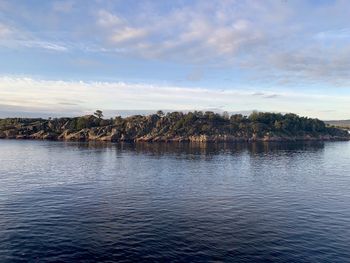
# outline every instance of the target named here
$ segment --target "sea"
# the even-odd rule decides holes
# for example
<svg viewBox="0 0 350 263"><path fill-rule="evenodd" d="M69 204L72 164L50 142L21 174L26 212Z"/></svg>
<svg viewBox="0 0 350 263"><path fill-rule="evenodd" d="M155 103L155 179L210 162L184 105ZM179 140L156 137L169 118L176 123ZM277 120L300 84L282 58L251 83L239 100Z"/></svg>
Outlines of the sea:
<svg viewBox="0 0 350 263"><path fill-rule="evenodd" d="M21 262L330 262L350 262L350 142L198 144L182 143L169 144L163 143L91 143L15 140L0 140L0 263Z"/></svg>

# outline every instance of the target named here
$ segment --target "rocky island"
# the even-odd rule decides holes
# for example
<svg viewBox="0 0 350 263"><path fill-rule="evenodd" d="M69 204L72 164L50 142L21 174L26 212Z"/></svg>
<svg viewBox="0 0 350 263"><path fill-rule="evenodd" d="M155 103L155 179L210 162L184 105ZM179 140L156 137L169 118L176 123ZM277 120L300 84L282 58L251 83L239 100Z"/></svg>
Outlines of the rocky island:
<svg viewBox="0 0 350 263"><path fill-rule="evenodd" d="M350 140L350 136L347 131L327 125L321 120L303 117L291 113L287 114L255 112L248 116L244 116L240 114L230 115L226 112L222 114L198 111L185 113L179 112L170 112L165 114L161 111L148 116L138 115L123 118L119 116L111 119L104 119L101 111L96 111L95 115L87 115L82 117L45 119L39 118L12 118L0 119L0 138L13 139L63 140L70 141L104 141L117 142L121 141L134 142L221 142L256 141L291 141L314 140Z"/></svg>

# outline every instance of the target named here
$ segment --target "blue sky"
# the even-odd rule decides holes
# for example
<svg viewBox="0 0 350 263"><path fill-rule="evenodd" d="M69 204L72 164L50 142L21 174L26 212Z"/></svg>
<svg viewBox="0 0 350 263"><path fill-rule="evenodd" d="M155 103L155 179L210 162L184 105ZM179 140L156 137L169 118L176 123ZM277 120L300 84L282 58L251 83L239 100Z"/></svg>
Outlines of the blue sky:
<svg viewBox="0 0 350 263"><path fill-rule="evenodd" d="M348 1L332 1L328 0L308 1L289 0L259 1L228 0L212 1L129 1L107 0L75 1L71 0L41 1L0 0L0 116L67 116L89 113L99 108L112 115L122 111L185 110L249 111L253 110L287 112L324 119L350 119L350 6Z"/></svg>

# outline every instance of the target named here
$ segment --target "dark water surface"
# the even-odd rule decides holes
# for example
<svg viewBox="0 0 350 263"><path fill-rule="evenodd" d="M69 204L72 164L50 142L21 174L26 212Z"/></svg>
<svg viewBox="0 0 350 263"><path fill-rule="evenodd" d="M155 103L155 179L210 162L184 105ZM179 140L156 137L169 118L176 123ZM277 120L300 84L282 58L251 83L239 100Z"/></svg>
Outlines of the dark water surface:
<svg viewBox="0 0 350 263"><path fill-rule="evenodd" d="M187 144L181 145L151 144L129 145L0 140L0 262L240 262L350 262L350 143L344 142L301 144L203 145L192 146Z"/></svg>

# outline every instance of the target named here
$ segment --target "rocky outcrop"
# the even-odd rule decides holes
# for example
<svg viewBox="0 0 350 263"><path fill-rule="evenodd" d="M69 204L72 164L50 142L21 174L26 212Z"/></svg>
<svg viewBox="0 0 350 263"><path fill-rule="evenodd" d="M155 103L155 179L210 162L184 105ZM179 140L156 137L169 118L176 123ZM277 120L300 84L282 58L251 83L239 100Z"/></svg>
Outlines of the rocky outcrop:
<svg viewBox="0 0 350 263"><path fill-rule="evenodd" d="M239 115L234 115L229 118L209 112L204 113L198 112L185 114L174 112L163 116L154 115L144 116L138 115L125 118L118 117L108 120L89 115L75 118L43 119L0 119L0 139L26 139L49 140L84 141L100 141L117 142L121 141L134 142L183 142L204 143L213 142L217 143L224 142L251 142L258 141L271 142L320 140L324 141L335 140L350 140L349 132L333 127L326 127L322 121L300 117L292 114L280 115L266 113L259 117L250 118Z"/></svg>
<svg viewBox="0 0 350 263"><path fill-rule="evenodd" d="M105 129L107 130L92 128L86 128L79 131L64 130L61 134L43 130L41 130L32 134L26 133L19 134L16 130L12 130L0 131L0 139L24 139L47 140L83 141L99 141L116 142L120 141L133 142L183 142L206 143L235 142L252 142L256 141L271 142L296 141L314 141L318 140L322 141L341 140L349 140L349 137L338 137L326 135L327 136L318 136L314 137L310 136L296 137L289 137L269 136L259 137L255 136L249 137L240 137L229 135L209 135L201 134L203 135L180 136L163 136L147 134L139 137L137 136L132 136L128 134L122 133L114 129L113 130Z"/></svg>

